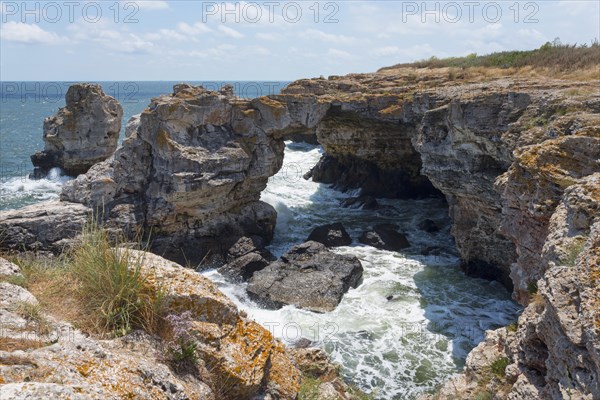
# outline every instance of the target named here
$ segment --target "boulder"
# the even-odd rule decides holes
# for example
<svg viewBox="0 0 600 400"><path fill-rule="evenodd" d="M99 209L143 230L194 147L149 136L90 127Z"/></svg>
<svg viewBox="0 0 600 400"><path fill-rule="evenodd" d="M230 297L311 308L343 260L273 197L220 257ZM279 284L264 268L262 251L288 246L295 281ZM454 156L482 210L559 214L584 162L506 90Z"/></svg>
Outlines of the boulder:
<svg viewBox="0 0 600 400"><path fill-rule="evenodd" d="M254 273L266 267L270 262L275 260L272 254L267 250L261 247L263 242L261 238L256 236L252 238L242 237L229 249L227 256L227 264L219 268L219 272L231 279L246 281L251 278Z"/></svg>
<svg viewBox="0 0 600 400"><path fill-rule="evenodd" d="M351 244L352 240L342 224L338 222L338 223L329 224L317 227L312 231L306 241L315 241L323 244L328 247L346 246Z"/></svg>
<svg viewBox="0 0 600 400"><path fill-rule="evenodd" d="M31 156L32 162L36 168L35 176L45 175L50 168L59 167L68 175L75 176L87 172L91 166L108 158L114 153L117 147L123 113L123 109L116 99L105 94L100 85L86 83L69 86L66 96L66 107L61 108L56 114L44 120L43 135L45 146L44 150Z"/></svg>
<svg viewBox="0 0 600 400"><path fill-rule="evenodd" d="M334 310L349 288L357 286L362 276L363 269L359 260L352 256L339 255L329 251L324 244L310 241L294 247L278 260L260 271L254 273L248 284L247 290L250 297L260 303L268 307L277 308L287 304L292 304L298 307L318 312L324 312Z"/></svg>
<svg viewBox="0 0 600 400"><path fill-rule="evenodd" d="M398 232L398 226L391 224L381 224L375 226L372 230L363 232L359 238L359 242L379 249L393 251L398 251L411 246L404 234Z"/></svg>

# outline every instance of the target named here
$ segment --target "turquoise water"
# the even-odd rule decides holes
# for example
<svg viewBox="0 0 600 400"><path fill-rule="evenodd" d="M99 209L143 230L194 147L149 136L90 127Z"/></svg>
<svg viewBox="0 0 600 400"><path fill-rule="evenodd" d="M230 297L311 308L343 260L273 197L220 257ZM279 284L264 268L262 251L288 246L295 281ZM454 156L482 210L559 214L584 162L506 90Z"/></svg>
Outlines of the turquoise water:
<svg viewBox="0 0 600 400"><path fill-rule="evenodd" d="M32 180L27 177L34 170L29 156L44 148L42 136L43 132L43 120L65 105L64 97L68 88L73 82L1 82L0 90L0 210L11 209L57 197L62 183L68 178L60 176L60 171L55 171L48 179ZM126 122L130 117L143 111L153 97L172 92L173 85L180 82L160 81L162 82L98 82L106 93L118 99L124 110L121 139ZM188 83L203 86L208 89L216 90L227 83L233 85L235 93L241 97L250 98L279 93L287 82L213 82L193 81Z"/></svg>

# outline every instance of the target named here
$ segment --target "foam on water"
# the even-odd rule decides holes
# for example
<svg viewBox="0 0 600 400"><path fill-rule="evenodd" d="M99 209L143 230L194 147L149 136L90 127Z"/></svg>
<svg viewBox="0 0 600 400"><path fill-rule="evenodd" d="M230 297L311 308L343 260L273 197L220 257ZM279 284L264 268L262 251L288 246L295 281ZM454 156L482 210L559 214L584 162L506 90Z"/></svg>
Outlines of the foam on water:
<svg viewBox="0 0 600 400"><path fill-rule="evenodd" d="M508 324L515 320L520 310L503 288L496 283L466 277L459 268L459 260L449 229L446 203L440 199L408 200L379 200L386 208L376 211L353 210L340 207L340 202L354 193L341 193L325 186L302 179L302 175L317 163L322 151L319 147L301 144L287 143L283 169L271 179L261 198L275 207L278 212L278 221L271 250L277 257L294 245L303 242L316 225L341 221L355 241L352 246L337 248L336 252L355 255L361 260L365 271L362 283L347 293L338 307L332 312L319 314L287 306L277 310L263 310L247 297L244 285L229 283L215 270L205 272L249 316L273 331L276 336L291 344L301 337L306 337L325 349L335 361L341 363L343 375L364 389L375 393L378 399L410 399L430 390L460 370L467 354L482 338L485 330ZM407 236L412 246L402 253L384 251L357 244L356 239L362 231L377 223L396 223ZM418 229L417 224L425 218L430 218L446 226L440 232L429 234ZM436 255L420 256L421 249L433 246L437 248Z"/></svg>
<svg viewBox="0 0 600 400"><path fill-rule="evenodd" d="M72 178L67 176L63 176L60 168L52 168L45 178L39 179L31 179L27 176L8 178L0 182L0 210L5 209L17 208L42 201L58 198L63 184Z"/></svg>

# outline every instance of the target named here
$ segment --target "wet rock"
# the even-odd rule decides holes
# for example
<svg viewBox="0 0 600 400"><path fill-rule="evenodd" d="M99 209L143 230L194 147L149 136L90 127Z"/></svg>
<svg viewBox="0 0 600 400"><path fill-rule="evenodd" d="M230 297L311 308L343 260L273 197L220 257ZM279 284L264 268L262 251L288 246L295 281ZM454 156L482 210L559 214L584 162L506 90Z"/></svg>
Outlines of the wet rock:
<svg viewBox="0 0 600 400"><path fill-rule="evenodd" d="M398 226L391 224L381 224L375 226L372 230L363 232L359 238L359 242L379 249L394 251L398 251L411 246L404 234L398 232Z"/></svg>
<svg viewBox="0 0 600 400"><path fill-rule="evenodd" d="M321 243L310 241L294 247L279 259L261 271L255 272L248 285L247 290L250 297L268 307L277 308L287 304L292 304L298 307L319 312L331 311L337 306L350 287L356 287L361 279L363 270L361 263L356 257L340 255L331 252Z"/></svg>
<svg viewBox="0 0 600 400"><path fill-rule="evenodd" d="M306 241L315 241L323 244L328 247L346 246L351 244L352 240L342 224L340 222L321 226L316 228L312 231Z"/></svg>
<svg viewBox="0 0 600 400"><path fill-rule="evenodd" d="M425 219L418 225L419 229L429 233L433 233L439 231L440 229L436 222L430 219Z"/></svg>
<svg viewBox="0 0 600 400"><path fill-rule="evenodd" d="M219 269L219 272L231 279L246 281L252 277L254 273L263 269L269 264L269 261L264 258L259 252L252 252L235 259L229 262Z"/></svg>
<svg viewBox="0 0 600 400"><path fill-rule="evenodd" d="M227 264L219 268L219 272L231 279L238 279L244 281L250 279L255 272L263 269L271 262L275 260L272 254L267 250L262 247L264 241L259 237L247 238L249 237L242 237L229 249L227 257Z"/></svg>
<svg viewBox="0 0 600 400"><path fill-rule="evenodd" d="M342 207L347 208L369 210L375 210L379 208L379 204L375 198L370 196L361 196L357 197L350 198L345 200L341 203Z"/></svg>
<svg viewBox="0 0 600 400"><path fill-rule="evenodd" d="M68 175L74 176L87 172L91 166L112 156L117 147L123 113L123 109L116 99L105 94L99 84L76 84L69 87L66 96L66 107L61 108L56 115L44 119L44 131L43 135L45 146L44 150L35 154L31 158L34 165L38 170L36 176L44 175L50 168L59 167Z"/></svg>
<svg viewBox="0 0 600 400"><path fill-rule="evenodd" d="M443 248L436 246L428 246L420 251L420 254L425 256L432 255L439 256L444 250Z"/></svg>

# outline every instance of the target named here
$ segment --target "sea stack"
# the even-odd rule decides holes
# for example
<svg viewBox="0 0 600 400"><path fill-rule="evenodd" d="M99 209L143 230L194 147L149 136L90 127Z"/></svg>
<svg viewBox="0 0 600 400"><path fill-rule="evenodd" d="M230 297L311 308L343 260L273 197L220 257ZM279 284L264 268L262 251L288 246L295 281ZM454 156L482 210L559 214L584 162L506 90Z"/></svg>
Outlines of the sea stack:
<svg viewBox="0 0 600 400"><path fill-rule="evenodd" d="M95 164L111 157L117 148L123 113L122 107L116 99L105 94L99 84L82 83L70 86L66 95L66 107L60 108L56 114L45 119L43 127L44 150L31 156L32 163L36 167L34 177L44 177L51 168L60 167L66 175L76 176L87 172Z"/></svg>

